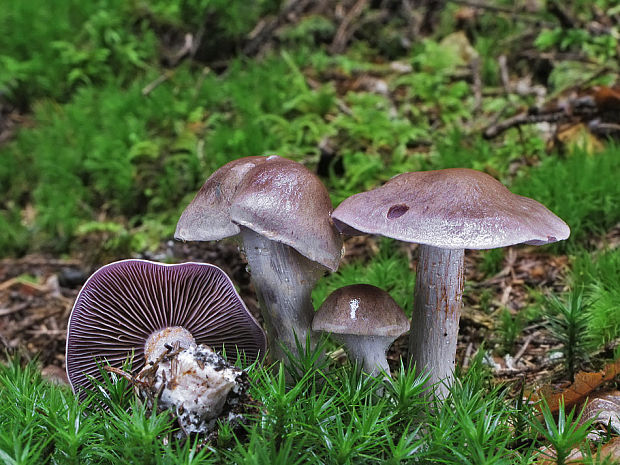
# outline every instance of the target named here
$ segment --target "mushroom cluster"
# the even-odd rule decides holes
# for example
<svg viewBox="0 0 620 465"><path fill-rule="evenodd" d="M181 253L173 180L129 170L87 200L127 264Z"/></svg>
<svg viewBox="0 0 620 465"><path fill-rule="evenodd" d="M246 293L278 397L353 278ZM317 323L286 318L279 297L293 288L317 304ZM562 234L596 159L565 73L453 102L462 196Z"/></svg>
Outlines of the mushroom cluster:
<svg viewBox="0 0 620 465"><path fill-rule="evenodd" d="M278 156L241 158L219 168L207 180L180 217L174 238L186 241L205 241L236 237L241 241L266 327L268 339L240 299L228 277L216 266L203 264L162 265L137 259L110 264L97 271L81 289L70 318L67 346L67 373L75 391L88 385L88 377L99 378L98 360L119 368L129 354L133 352L142 376L152 376L165 404L187 413L186 427L195 432L212 423L228 400L239 396L243 376L231 366L208 367L205 363L223 363L211 349L226 351L230 359L241 353L251 361L264 354L267 345L272 359L283 360L287 352L296 352L297 341L314 343L316 331L326 332L345 345L347 352L368 374L390 373L385 354L390 344L409 329L409 356L413 365L427 372L439 399L447 395L453 375L463 286L465 249L487 249L523 243L538 245L565 239L571 234L568 226L539 202L514 194L488 174L468 169L450 169L400 174L376 189L350 196L333 211L329 195L317 176L299 163ZM316 282L327 271L336 271L342 255L342 234L376 234L419 244L413 315L410 323L400 308L384 290L365 284L349 285L332 293L315 313L310 297ZM189 408L188 392L195 405Z"/></svg>
<svg viewBox="0 0 620 465"><path fill-rule="evenodd" d="M67 375L74 391L85 397L86 389L92 386L89 378L102 381L100 364L120 370L127 358L133 355L133 368L141 370L136 379L150 378L149 384L160 397L161 402L179 413L179 424L187 432L203 432L210 428L225 407L244 394L247 387L242 371L230 365L239 355L251 362L264 354L266 343L263 331L247 309L227 275L215 265L196 263L165 265L142 260L125 260L107 265L96 271L82 287L70 315L66 351ZM212 350L226 351L228 363Z"/></svg>
<svg viewBox="0 0 620 465"><path fill-rule="evenodd" d="M266 326L270 356L276 360L284 360L287 352L296 353L296 339L304 344L308 337L313 345L315 338L311 331L311 324L314 313L310 295L317 281L327 270L336 271L341 257L343 239L333 226L331 219L332 205L327 191L316 175L299 163L277 156L240 158L225 165L211 175L182 214L177 225L175 238L184 241L206 241L235 236L240 237Z"/></svg>

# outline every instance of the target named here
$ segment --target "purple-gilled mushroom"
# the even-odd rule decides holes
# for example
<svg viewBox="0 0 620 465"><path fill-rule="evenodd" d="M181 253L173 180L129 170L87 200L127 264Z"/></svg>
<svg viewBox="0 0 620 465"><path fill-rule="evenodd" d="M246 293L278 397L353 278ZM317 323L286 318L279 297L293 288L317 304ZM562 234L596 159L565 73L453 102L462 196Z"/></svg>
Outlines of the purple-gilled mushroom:
<svg viewBox="0 0 620 465"><path fill-rule="evenodd" d="M488 249L520 244L540 245L566 239L570 233L569 226L537 201L511 193L506 187L489 175L475 170L456 168L442 170L406 173L396 176L379 188L352 196L341 203L331 215L335 224L343 234L377 234L420 245L409 344L409 356L419 369L429 370L430 383L436 384L436 392L439 398L445 398L453 376L464 276L464 249Z"/></svg>
<svg viewBox="0 0 620 465"><path fill-rule="evenodd" d="M351 360L358 363L364 371L373 376L377 376L383 371L389 375L390 371L386 356L388 348L395 340L409 329L409 321L401 308L386 291L366 283L341 287L329 295L315 314L312 325L312 330L330 333L334 339L343 344Z"/></svg>
<svg viewBox="0 0 620 465"><path fill-rule="evenodd" d="M123 260L102 267L89 278L80 291L69 318L66 354L67 374L73 390L84 398L84 388L92 387L89 377L101 380L99 365L103 364L119 370L127 358L133 354L133 369L142 370L138 378L151 368L157 371L153 383L162 388L161 401L163 406L171 402L186 418L180 417L180 423L187 432L199 431L202 423L210 422L229 397L239 397L242 371L225 362L211 350L225 350L230 362L235 360L238 353L251 362L264 354L266 342L264 333L235 290L228 276L216 266L202 263L190 263L167 265L141 260ZM208 382L200 376L209 376Z"/></svg>
<svg viewBox="0 0 620 465"><path fill-rule="evenodd" d="M295 337L304 344L309 335L312 345L316 341L310 329L314 311L311 301L311 292L319 278L328 270L337 271L342 249L342 238L333 226L330 217L332 206L327 191L317 176L299 163L276 156L242 158L226 164L211 175L178 220L175 238L186 241L200 241L215 240L238 235L247 259L253 285L256 290L267 331L270 356L276 360L283 360L285 356L282 346L293 353L297 352Z"/></svg>

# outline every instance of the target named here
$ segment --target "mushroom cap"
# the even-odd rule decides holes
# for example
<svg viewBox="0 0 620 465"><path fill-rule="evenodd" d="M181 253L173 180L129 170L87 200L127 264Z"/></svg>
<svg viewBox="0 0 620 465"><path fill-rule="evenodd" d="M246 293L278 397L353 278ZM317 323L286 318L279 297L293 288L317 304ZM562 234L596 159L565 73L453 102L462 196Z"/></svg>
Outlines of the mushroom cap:
<svg viewBox="0 0 620 465"><path fill-rule="evenodd" d="M387 292L377 287L367 284L356 284L339 288L328 296L315 314L312 324L313 331L322 331L331 333L364 336L392 337L395 339L406 332L409 328L409 321L401 308Z"/></svg>
<svg viewBox="0 0 620 465"><path fill-rule="evenodd" d="M249 171L239 188L233 200L230 212L232 221L248 228L274 241L283 243L293 248L306 257L333 271L337 270L341 256L342 238L333 225L330 218L332 206L328 192L317 176L301 164L284 158L274 156Z"/></svg>
<svg viewBox="0 0 620 465"><path fill-rule="evenodd" d="M230 208L232 200L242 180L251 169L260 164L265 162L266 157L260 156L251 156L242 158L229 162L214 172L205 182L194 198L183 212L177 224L174 238L185 241L203 241L218 240L239 234L239 227L230 220Z"/></svg>
<svg viewBox="0 0 620 465"><path fill-rule="evenodd" d="M182 327L191 333L197 344L205 344L216 350L225 349L229 359L235 360L238 351L251 361L265 353L266 341L264 333L241 299L228 276L216 266L202 263L189 263L166 265L143 260L124 260L106 265L96 271L83 286L76 300L69 319L66 353L67 374L73 389L90 386L89 376L102 380L98 365L102 362L121 368L128 356L134 354L132 370L144 367L144 350L147 339L156 331L169 327Z"/></svg>
<svg viewBox="0 0 620 465"><path fill-rule="evenodd" d="M461 168L405 173L394 177L381 187L354 195L343 201L331 214L337 229L346 234L377 234L405 241L449 249L489 249L522 243L540 245L566 239L571 232L566 223L537 201L511 193L506 187L492 177L480 171Z"/></svg>
<svg viewBox="0 0 620 465"><path fill-rule="evenodd" d="M244 226L272 240L283 243L295 249L301 254L333 271L337 270L341 256L342 238L331 222L330 215L333 209L329 195L319 178L300 163L277 156L262 157L257 156L238 159L223 166L210 176L180 217L175 234L175 239L195 241L217 240L240 233L239 225Z"/></svg>

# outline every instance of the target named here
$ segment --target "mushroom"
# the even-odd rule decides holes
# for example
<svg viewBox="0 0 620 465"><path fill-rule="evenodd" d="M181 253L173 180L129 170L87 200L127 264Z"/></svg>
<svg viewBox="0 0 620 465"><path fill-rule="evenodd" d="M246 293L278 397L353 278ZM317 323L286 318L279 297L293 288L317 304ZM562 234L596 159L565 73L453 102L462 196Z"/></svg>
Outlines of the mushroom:
<svg viewBox="0 0 620 465"><path fill-rule="evenodd" d="M438 397L445 398L452 381L464 278L464 249L489 249L522 243L540 245L566 239L570 233L569 226L537 201L511 193L504 185L487 174L469 169L454 168L434 171L404 173L393 178L379 188L352 196L341 203L332 214L335 225L345 234L378 234L408 242L420 243L414 304L409 343L410 360L420 369L429 370L431 384L435 384Z"/></svg>
<svg viewBox="0 0 620 465"><path fill-rule="evenodd" d="M314 309L311 302L311 292L319 278L328 270L337 271L342 249L342 238L333 226L330 217L332 206L328 193L319 178L298 162L275 156L265 157L249 157L236 160L225 165L212 174L180 217L175 235L176 239L194 241L216 240L231 236L240 236L249 267L252 282L257 293L266 327L270 354L274 359L283 360L287 351L297 353L296 338L304 344L308 336L313 346L316 341L310 330Z"/></svg>
<svg viewBox="0 0 620 465"><path fill-rule="evenodd" d="M387 350L394 340L406 332L409 327L409 321L401 308L388 293L377 287L366 284L357 284L343 287L338 289L329 295L315 314L312 324L312 330L331 333L336 340L343 344L350 358L362 366L363 370L373 376L377 376L382 371L389 374L390 372L386 357Z"/></svg>
<svg viewBox="0 0 620 465"><path fill-rule="evenodd" d="M171 347L194 348L199 344L205 344L219 351L225 350L230 361L236 360L237 352L244 354L248 361L253 361L265 352L265 335L240 298L228 276L219 268L211 264L193 263L165 265L143 260L124 260L103 266L88 279L79 293L70 315L67 336L66 357L67 375L74 391L85 397L82 388L90 386L89 376L101 381L99 365L102 361L119 370L129 355L134 354L133 368L139 369L160 359Z"/></svg>

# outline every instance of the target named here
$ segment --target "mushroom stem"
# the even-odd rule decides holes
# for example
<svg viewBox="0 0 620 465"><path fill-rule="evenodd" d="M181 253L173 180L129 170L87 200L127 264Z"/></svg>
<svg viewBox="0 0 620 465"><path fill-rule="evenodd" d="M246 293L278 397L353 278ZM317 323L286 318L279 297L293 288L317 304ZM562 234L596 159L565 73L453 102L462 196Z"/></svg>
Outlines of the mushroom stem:
<svg viewBox="0 0 620 465"><path fill-rule="evenodd" d="M342 344L343 344L352 362L357 362L365 372L376 378L383 371L389 375L390 369L386 357L387 350L394 339L389 337L371 336L364 336L345 334L336 334L332 333L332 337Z"/></svg>
<svg viewBox="0 0 620 465"><path fill-rule="evenodd" d="M172 347L177 344L183 348L195 347L196 343L192 334L184 328L179 326L172 327L167 327L156 331L149 336L145 344L144 349L145 358L147 363L156 361L160 356L168 351L168 347Z"/></svg>
<svg viewBox="0 0 620 465"><path fill-rule="evenodd" d="M322 276L324 269L315 262L306 258L291 247L280 242L272 241L248 228L240 227L244 250L250 270L251 279L257 294L268 337L268 347L272 360L285 360L286 354L283 347L295 355L297 351L295 336L304 345L308 334L313 348L317 340L311 330L311 323L315 312L311 300L311 293L318 279Z"/></svg>
<svg viewBox="0 0 620 465"><path fill-rule="evenodd" d="M414 299L414 303L409 340L409 354L412 366L414 362L417 369L426 371L430 374L429 384L435 384L435 392L438 398L443 399L447 396L453 377L463 287L464 265L464 249L444 249L426 245L420 245Z"/></svg>

